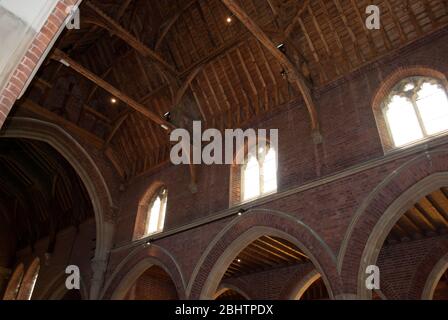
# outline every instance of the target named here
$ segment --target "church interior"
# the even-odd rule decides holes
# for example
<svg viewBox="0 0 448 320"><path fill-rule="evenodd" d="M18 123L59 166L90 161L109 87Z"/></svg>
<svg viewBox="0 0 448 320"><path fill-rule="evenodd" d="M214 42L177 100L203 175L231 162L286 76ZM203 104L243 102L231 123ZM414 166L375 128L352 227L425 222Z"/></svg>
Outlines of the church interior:
<svg viewBox="0 0 448 320"><path fill-rule="evenodd" d="M0 52L0 300L426 300L448 300L448 0L38 0L0 0L0 33L3 43ZM231 152L232 163L173 163L174 131L192 133L193 122L200 122L202 130L225 136L228 129L277 131L279 136L257 136L256 144L242 136L242 145ZM234 160L242 154L242 164ZM202 142L202 153L209 144Z"/></svg>

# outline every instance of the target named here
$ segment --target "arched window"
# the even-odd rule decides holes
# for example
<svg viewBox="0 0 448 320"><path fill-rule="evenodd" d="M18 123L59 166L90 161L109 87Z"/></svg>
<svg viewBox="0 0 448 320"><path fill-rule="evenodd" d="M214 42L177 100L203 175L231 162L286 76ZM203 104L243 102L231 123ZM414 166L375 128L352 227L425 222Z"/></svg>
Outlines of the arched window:
<svg viewBox="0 0 448 320"><path fill-rule="evenodd" d="M166 188L161 188L156 194L153 198L148 208L147 217L146 222L145 235L148 235L163 231L165 217L167 198L168 193Z"/></svg>
<svg viewBox="0 0 448 320"><path fill-rule="evenodd" d="M276 149L266 146L261 148L252 148L248 154L248 159L246 163L242 168L241 177L242 175L242 195L241 197L243 201L251 200L260 196L274 192L277 190L277 158Z"/></svg>
<svg viewBox="0 0 448 320"><path fill-rule="evenodd" d="M409 144L441 133L448 130L448 103L447 88L437 79L426 77L410 77L402 80L394 86L386 100L383 102L382 109L383 114L386 121L390 137L395 147L401 147Z"/></svg>

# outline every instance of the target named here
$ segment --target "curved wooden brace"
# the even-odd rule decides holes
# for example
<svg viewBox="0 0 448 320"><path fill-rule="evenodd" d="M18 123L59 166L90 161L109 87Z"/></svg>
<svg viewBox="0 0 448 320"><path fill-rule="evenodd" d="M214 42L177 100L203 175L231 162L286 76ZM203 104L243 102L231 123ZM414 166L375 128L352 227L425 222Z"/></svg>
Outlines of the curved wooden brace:
<svg viewBox="0 0 448 320"><path fill-rule="evenodd" d="M11 277L9 281L6 289L4 295L3 300L16 300L24 275L24 267L23 263L20 263L16 268Z"/></svg>
<svg viewBox="0 0 448 320"><path fill-rule="evenodd" d="M294 27L301 16L305 11L310 3L310 0L305 0L305 1L301 7L298 10L296 14L290 24L285 28L284 35L284 39L288 39Z"/></svg>
<svg viewBox="0 0 448 320"><path fill-rule="evenodd" d="M174 129L172 124L153 112L147 109L147 107L136 101L110 84L88 70L73 60L60 50L56 49L53 54L52 58L66 64L66 65L93 82L105 90L109 92L122 101L138 112L142 114L157 124L166 128L166 130L170 130Z"/></svg>
<svg viewBox="0 0 448 320"><path fill-rule="evenodd" d="M117 33L113 32L107 24L90 17L85 17L83 21L85 23L92 24L102 28L111 32L121 39L141 54L146 57L148 56L148 52L154 51L147 47L137 39L130 34L126 35L122 33ZM164 65L160 63L160 61L156 59L153 65L156 70L166 82L169 86L170 94L174 97L173 87L169 85L171 82L169 78L174 73L175 76L179 76L179 73L173 69L174 70L169 70L171 74L167 74L166 69ZM138 41L139 45L135 46ZM128 40L130 39L133 40L133 41Z"/></svg>
<svg viewBox="0 0 448 320"><path fill-rule="evenodd" d="M18 292L16 300L31 300L32 295L37 278L39 273L40 267L40 260L37 256L28 268L23 278L22 283Z"/></svg>
<svg viewBox="0 0 448 320"><path fill-rule="evenodd" d="M191 0L185 4L173 17L171 17L167 24L164 27L159 37L156 42L154 49L156 51L158 51L165 37L168 33L171 28L177 21L185 10L186 10L191 6L199 0Z"/></svg>
<svg viewBox="0 0 448 320"><path fill-rule="evenodd" d="M313 139L315 143L321 143L321 138L319 128L319 123L317 113L314 102L312 98L310 89L308 86L305 78L299 70L297 70L293 63L282 53L265 33L234 0L221 0L224 4L257 39L278 61L288 72L288 80L297 85L302 95L310 116Z"/></svg>
<svg viewBox="0 0 448 320"><path fill-rule="evenodd" d="M103 21L91 18L84 19L84 22L91 23L99 26L109 31L114 34L120 38L144 56L150 58L155 61L173 74L178 75L177 70L161 57L154 51L148 47L121 26L104 12L91 3L87 1L86 5L98 15L98 18L102 19Z"/></svg>
<svg viewBox="0 0 448 320"><path fill-rule="evenodd" d="M173 102L173 107L177 106L181 101L186 91L191 83L196 77L203 67L203 65L200 65L190 73L184 82L177 91Z"/></svg>
<svg viewBox="0 0 448 320"><path fill-rule="evenodd" d="M181 15L181 13L179 12L173 17L163 29L159 37L156 42L154 49L156 51L158 51L165 37L168 33L171 28L175 23Z"/></svg>

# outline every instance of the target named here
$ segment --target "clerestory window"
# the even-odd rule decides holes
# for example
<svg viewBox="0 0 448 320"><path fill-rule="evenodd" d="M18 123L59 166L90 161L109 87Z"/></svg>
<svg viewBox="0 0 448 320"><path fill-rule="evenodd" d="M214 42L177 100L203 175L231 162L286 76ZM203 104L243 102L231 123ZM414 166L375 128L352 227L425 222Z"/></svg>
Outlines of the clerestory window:
<svg viewBox="0 0 448 320"><path fill-rule="evenodd" d="M427 77L409 77L399 82L391 91L389 95L383 104L382 108L383 114L386 120L388 131L395 147L401 147L436 135L448 130L448 101L447 90L439 80Z"/></svg>

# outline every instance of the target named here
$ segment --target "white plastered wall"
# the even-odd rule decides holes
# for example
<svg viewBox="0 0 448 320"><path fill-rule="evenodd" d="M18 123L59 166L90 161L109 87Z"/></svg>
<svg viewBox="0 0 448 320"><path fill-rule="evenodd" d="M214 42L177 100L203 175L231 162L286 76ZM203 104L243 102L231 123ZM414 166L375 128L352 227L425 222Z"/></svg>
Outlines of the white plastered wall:
<svg viewBox="0 0 448 320"><path fill-rule="evenodd" d="M3 89L16 67L20 62L34 38L36 34L42 27L59 0L0 0L0 91Z"/></svg>

